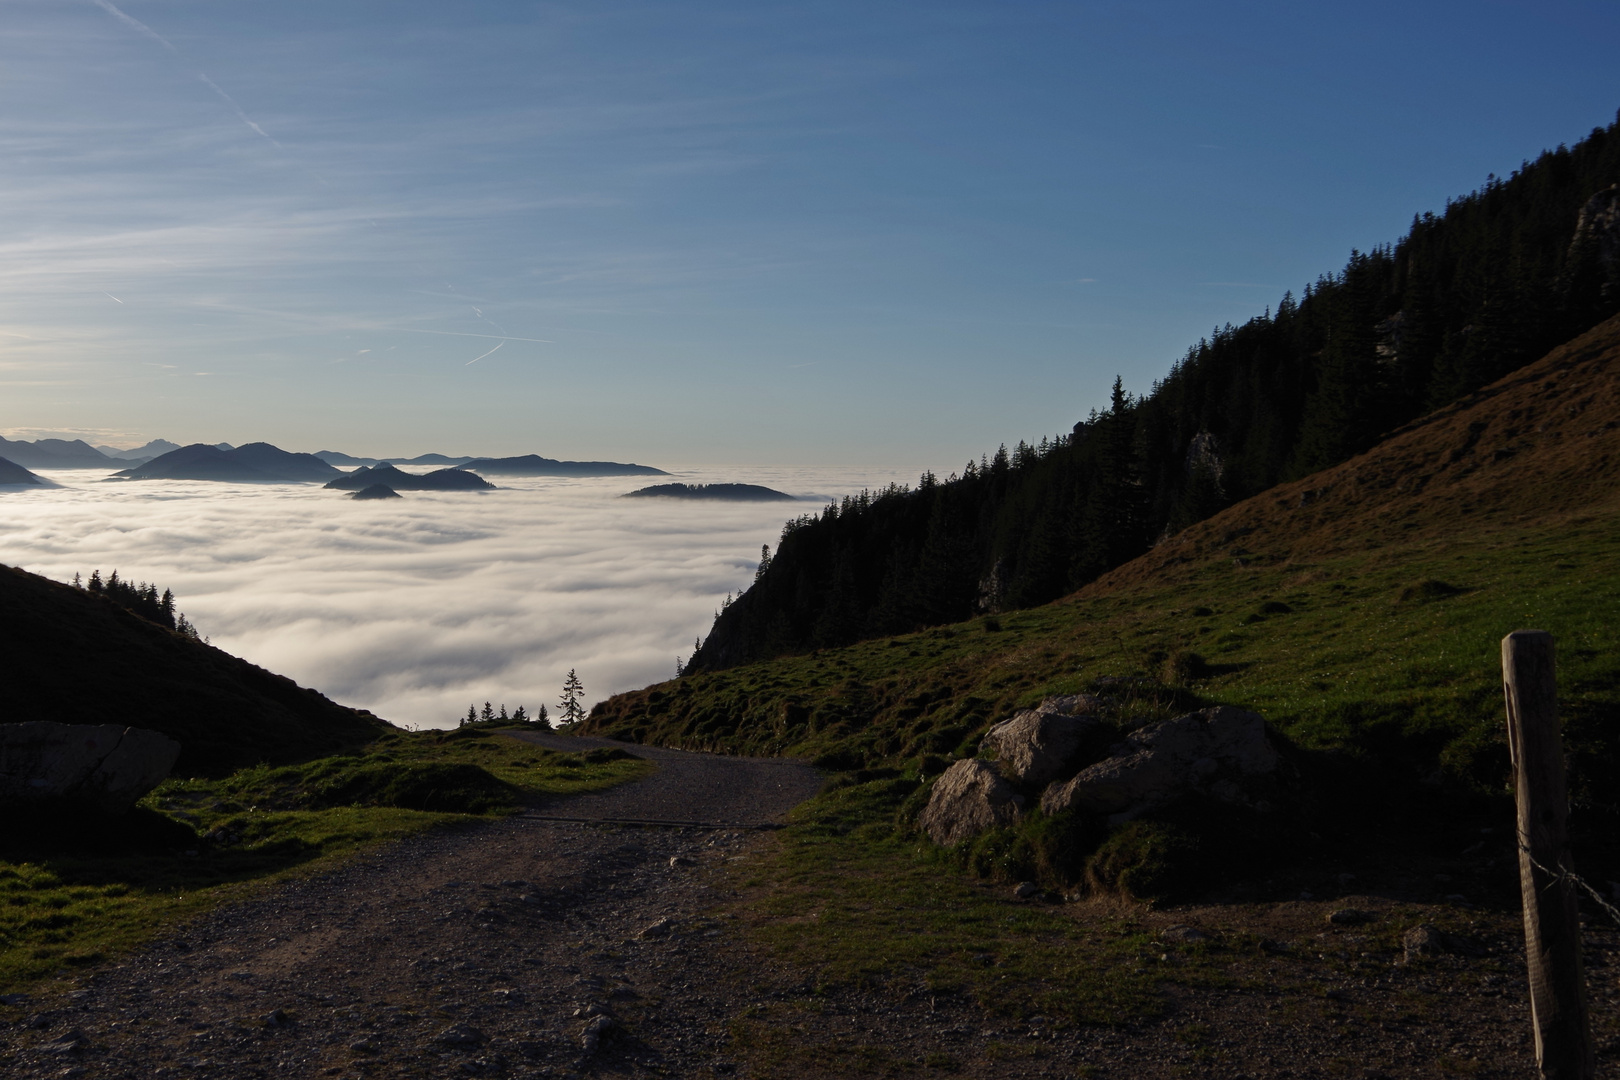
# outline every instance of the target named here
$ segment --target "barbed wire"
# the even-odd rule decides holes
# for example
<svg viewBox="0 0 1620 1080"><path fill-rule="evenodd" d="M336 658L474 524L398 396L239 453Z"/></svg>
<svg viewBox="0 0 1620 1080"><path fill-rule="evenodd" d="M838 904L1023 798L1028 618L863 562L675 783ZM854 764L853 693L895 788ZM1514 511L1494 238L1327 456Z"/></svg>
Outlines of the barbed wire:
<svg viewBox="0 0 1620 1080"><path fill-rule="evenodd" d="M1518 845L1520 851L1534 867L1553 879L1552 884L1567 882L1585 891L1592 899L1616 924L1620 926L1620 910L1605 900L1601 893L1577 874L1561 865L1555 869L1545 866L1536 859L1527 847L1522 842Z"/></svg>

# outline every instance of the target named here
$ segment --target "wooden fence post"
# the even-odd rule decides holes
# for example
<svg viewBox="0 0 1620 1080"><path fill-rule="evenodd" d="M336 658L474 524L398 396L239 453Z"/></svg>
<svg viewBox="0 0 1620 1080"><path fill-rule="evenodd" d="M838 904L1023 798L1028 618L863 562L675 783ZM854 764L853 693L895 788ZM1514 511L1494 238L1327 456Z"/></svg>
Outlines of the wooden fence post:
<svg viewBox="0 0 1620 1080"><path fill-rule="evenodd" d="M1566 827L1568 808L1566 781L1558 719L1553 638L1547 631L1524 630L1511 633L1501 641L1508 732L1517 805L1517 833L1532 1017L1538 1066L1544 1080L1593 1080L1595 1059L1588 1021L1575 885L1564 875L1572 869Z"/></svg>

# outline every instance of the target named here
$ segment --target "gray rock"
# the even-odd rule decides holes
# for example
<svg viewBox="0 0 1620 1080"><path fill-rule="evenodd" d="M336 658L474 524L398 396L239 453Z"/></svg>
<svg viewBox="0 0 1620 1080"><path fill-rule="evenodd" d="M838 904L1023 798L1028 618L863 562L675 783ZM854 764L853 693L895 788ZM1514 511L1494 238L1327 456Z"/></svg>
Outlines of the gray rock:
<svg viewBox="0 0 1620 1080"><path fill-rule="evenodd" d="M990 763L977 759L964 759L953 764L934 783L927 806L919 816L918 824L937 845L948 846L993 828L1010 825L1017 817L1025 801Z"/></svg>
<svg viewBox="0 0 1620 1080"><path fill-rule="evenodd" d="M1350 908L1333 910L1326 917L1328 922L1333 925L1350 926L1364 925L1373 921L1374 917L1371 913L1362 910Z"/></svg>
<svg viewBox="0 0 1620 1080"><path fill-rule="evenodd" d="M1176 925L1161 931L1159 936L1161 940L1167 942L1188 944L1200 942L1207 940L1207 935L1201 931L1193 927L1185 925Z"/></svg>
<svg viewBox="0 0 1620 1080"><path fill-rule="evenodd" d="M1039 789L1069 770L1089 735L1102 730L1103 722L1095 716L1102 708L1102 700L1091 695L1078 694L1048 698L1035 708L1022 711L992 727L981 740L980 755L993 754L1004 776L1017 785Z"/></svg>
<svg viewBox="0 0 1620 1080"><path fill-rule="evenodd" d="M1115 747L1110 757L1086 768L1066 783L1051 785L1044 794L1040 805L1049 815L1079 807L1124 821L1184 794L1198 792L1229 803L1251 803L1243 782L1274 775L1283 761L1267 739L1263 717L1231 707L1215 707L1146 726Z"/></svg>
<svg viewBox="0 0 1620 1080"><path fill-rule="evenodd" d="M0 804L25 805L60 800L88 805L108 813L123 813L166 778L180 752L179 743L157 732L118 725L73 725L41 721L0 724Z"/></svg>
<svg viewBox="0 0 1620 1080"><path fill-rule="evenodd" d="M580 1038L582 1051L587 1055L593 1054L598 1048L602 1039L609 1034L617 1027L617 1023L611 1016L601 1015L591 1020L582 1030Z"/></svg>
<svg viewBox="0 0 1620 1080"><path fill-rule="evenodd" d="M62 1054L76 1053L91 1046L90 1041L80 1029L73 1029L56 1037L46 1044L46 1049L53 1053Z"/></svg>
<svg viewBox="0 0 1620 1080"><path fill-rule="evenodd" d="M436 1042L446 1046L462 1049L470 1049L481 1045L484 1041L484 1035L478 1029L462 1024L456 1024L445 1029L436 1036Z"/></svg>
<svg viewBox="0 0 1620 1080"><path fill-rule="evenodd" d="M662 917L643 929L638 936L644 939L660 938L668 935L674 926L668 917Z"/></svg>
<svg viewBox="0 0 1620 1080"><path fill-rule="evenodd" d="M1025 881L1016 886L1014 890L1014 896L1019 899L1027 899L1034 896L1040 892L1040 888L1037 883L1030 881Z"/></svg>

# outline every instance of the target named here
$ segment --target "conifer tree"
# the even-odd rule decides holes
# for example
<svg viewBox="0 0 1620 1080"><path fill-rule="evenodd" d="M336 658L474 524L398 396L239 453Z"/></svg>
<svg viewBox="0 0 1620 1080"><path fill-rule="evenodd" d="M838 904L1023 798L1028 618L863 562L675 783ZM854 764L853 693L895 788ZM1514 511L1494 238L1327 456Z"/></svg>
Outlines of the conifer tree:
<svg viewBox="0 0 1620 1080"><path fill-rule="evenodd" d="M562 710L562 724L571 725L584 719L586 714L580 700L583 694L583 686L576 673L575 669L571 668L566 677L560 702Z"/></svg>

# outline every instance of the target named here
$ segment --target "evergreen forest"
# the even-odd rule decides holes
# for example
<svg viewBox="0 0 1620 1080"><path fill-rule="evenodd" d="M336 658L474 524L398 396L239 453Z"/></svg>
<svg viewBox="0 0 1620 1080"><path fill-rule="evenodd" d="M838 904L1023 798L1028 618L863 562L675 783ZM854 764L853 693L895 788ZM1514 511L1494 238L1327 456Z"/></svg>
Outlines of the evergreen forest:
<svg viewBox="0 0 1620 1080"><path fill-rule="evenodd" d="M143 582L137 583L122 579L115 568L105 580L98 570L93 571L87 582L79 575L75 574L74 585L106 599L152 622L198 640L199 633L185 615L176 610L174 596L171 590L165 588L160 596L156 585Z"/></svg>
<svg viewBox="0 0 1620 1080"><path fill-rule="evenodd" d="M1562 146L1414 221L1395 244L1352 252L1342 271L1326 274L1239 327L1227 324L1193 345L1145 395L1133 396L1116 380L1111 404L1065 432L969 461L959 475L864 493L787 523L775 556L763 560L753 585L723 608L683 670L712 670L1049 602L1146 551L1156 541L1257 492L1344 461L1404 424L1508 374L1620 311L1620 123L1620 118L1573 146Z"/></svg>

